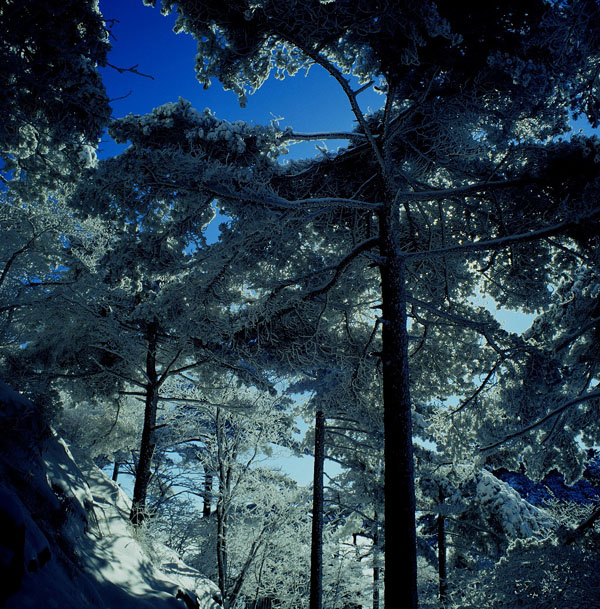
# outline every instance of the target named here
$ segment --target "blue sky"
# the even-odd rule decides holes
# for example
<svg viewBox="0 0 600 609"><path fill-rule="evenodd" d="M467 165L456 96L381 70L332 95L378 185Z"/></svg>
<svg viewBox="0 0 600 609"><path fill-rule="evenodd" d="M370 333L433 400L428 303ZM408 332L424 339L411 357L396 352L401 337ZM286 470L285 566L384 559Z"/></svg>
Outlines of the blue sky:
<svg viewBox="0 0 600 609"><path fill-rule="evenodd" d="M259 124L266 124L279 117L281 127L291 126L298 132L313 132L350 130L354 125L349 103L335 81L322 68L313 67L305 78L302 72L293 78L288 77L283 81L270 78L259 91L249 97L246 108L240 108L236 95L230 91L224 91L218 81L205 91L196 79L194 69L196 50L196 43L190 35L173 33L174 16L164 17L158 9L144 6L141 0L100 0L100 9L106 21L113 20L111 42L113 46L108 62L119 68L130 68L136 65L139 72L153 76L153 80L127 72L121 74L112 67L101 70L115 117L120 117L130 113L145 114L160 105L182 98L189 100L198 111L208 107L220 118L231 121L238 120ZM358 98L363 110L375 110L381 106L384 98L371 91L366 91ZM295 145L290 153L296 156L312 156L316 151L312 142ZM106 137L101 144L100 158L113 155L120 149ZM332 148L331 140L327 145Z"/></svg>

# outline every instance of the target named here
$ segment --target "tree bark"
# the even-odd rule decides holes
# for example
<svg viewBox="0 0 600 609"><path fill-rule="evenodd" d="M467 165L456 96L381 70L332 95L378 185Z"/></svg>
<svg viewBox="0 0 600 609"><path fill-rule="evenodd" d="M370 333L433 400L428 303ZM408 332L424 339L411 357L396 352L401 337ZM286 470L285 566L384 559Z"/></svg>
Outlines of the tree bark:
<svg viewBox="0 0 600 609"><path fill-rule="evenodd" d="M372 609L380 609L380 592L379 588L380 584L379 548L379 525L377 512L375 512L374 519L373 550L373 580L372 603Z"/></svg>
<svg viewBox="0 0 600 609"><path fill-rule="evenodd" d="M148 380L146 388L144 419L140 449L140 455L135 480L130 518L131 522L137 526L141 525L146 517L146 501L151 472L152 460L156 445L156 436L155 432L158 402L158 376L156 368L156 361L158 338L158 322L155 320L148 325L147 332L148 347L146 358L146 373Z"/></svg>
<svg viewBox="0 0 600 609"><path fill-rule="evenodd" d="M119 473L120 465L119 461L115 459L114 463L112 477L112 481L117 482Z"/></svg>
<svg viewBox="0 0 600 609"><path fill-rule="evenodd" d="M437 520L438 554L438 570L440 607L442 609L446 608L448 587L447 576L446 549L445 519L441 512L439 512ZM439 496L440 507L442 506L445 498L442 490L440 487Z"/></svg>
<svg viewBox="0 0 600 609"><path fill-rule="evenodd" d="M418 608L416 551L414 468L408 358L408 339L405 284L405 262L398 245L399 225L399 213L396 207L390 205L380 212L380 265L382 304L382 355L384 426L385 544L385 606L389 609L399 607L414 609ZM398 570L398 554L404 557L404 565Z"/></svg>
<svg viewBox="0 0 600 609"><path fill-rule="evenodd" d="M212 492L213 478L213 474L205 472L204 484L203 505L203 518L208 518L211 514Z"/></svg>
<svg viewBox="0 0 600 609"><path fill-rule="evenodd" d="M312 518L311 555L311 569L309 609L321 609L322 603L322 586L323 564L322 552L323 522L323 504L324 498L323 481L325 452L324 448L325 436L325 417L323 411L319 410L316 412L315 427L315 439Z"/></svg>

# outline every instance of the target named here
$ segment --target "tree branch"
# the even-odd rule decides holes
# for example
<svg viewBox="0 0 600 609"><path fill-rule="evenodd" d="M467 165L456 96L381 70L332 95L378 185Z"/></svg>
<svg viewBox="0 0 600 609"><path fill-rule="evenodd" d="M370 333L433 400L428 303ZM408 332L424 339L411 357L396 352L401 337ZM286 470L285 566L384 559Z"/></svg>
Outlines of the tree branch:
<svg viewBox="0 0 600 609"><path fill-rule="evenodd" d="M586 401L600 398L600 391L595 392L580 396L569 401L555 409L540 419L518 431L507 435L503 439L486 446L478 448L480 452L484 452L492 450L511 440L522 436L541 425L552 418L559 415L571 407Z"/></svg>
<svg viewBox="0 0 600 609"><path fill-rule="evenodd" d="M562 539L563 544L568 545L572 543L577 539L583 535L586 531L592 527L598 518L600 518L600 505L595 508L590 516L584 521L575 528L566 532Z"/></svg>
<svg viewBox="0 0 600 609"><path fill-rule="evenodd" d="M597 207L589 213L581 216L574 220L570 221L565 221L540 229L524 233L513 235L452 246L445 248L425 251L409 252L400 252L401 256L408 261L420 260L432 257L443 256L450 254L474 251L479 251L497 249L501 249L510 245L527 242L562 233L566 228L573 228L600 215L600 207Z"/></svg>
<svg viewBox="0 0 600 609"><path fill-rule="evenodd" d="M334 140L344 139L348 140L353 139L366 139L365 135L361 133L351 132L332 132L310 133L299 133L291 131L281 131L281 138L285 141L308 141L333 139Z"/></svg>

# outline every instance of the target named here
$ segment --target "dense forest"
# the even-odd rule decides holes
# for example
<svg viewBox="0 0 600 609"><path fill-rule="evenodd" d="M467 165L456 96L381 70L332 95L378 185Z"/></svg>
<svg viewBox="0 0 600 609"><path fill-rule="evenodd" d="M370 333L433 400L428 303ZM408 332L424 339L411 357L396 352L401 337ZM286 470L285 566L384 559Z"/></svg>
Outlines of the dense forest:
<svg viewBox="0 0 600 609"><path fill-rule="evenodd" d="M0 0L0 379L38 408L52 430L118 480L132 476L129 528L166 546L219 587L218 602L228 609L477 608L481 607L588 608L600 607L600 472L597 448L600 444L600 141L594 133L600 122L600 3L596 0L423 0L230 0L143 0L150 10L176 15L175 29L197 40L196 77L202 86L223 87L247 106L263 83L319 67L335 81L353 115L353 130L297 134L292 128L219 119L218 108L201 111L177 96L148 114L114 118L99 69L109 66L110 26L94 0ZM314 483L305 488L264 461L275 446L314 457ZM344 146L299 160L285 156L294 141L343 140ZM519 333L497 321L496 307L531 314L532 326ZM98 142L105 131L124 151L99 161ZM364 114L358 102L367 90L379 93L381 108ZM335 476L323 471L326 460L340 465ZM219 222L217 239L206 235Z"/></svg>

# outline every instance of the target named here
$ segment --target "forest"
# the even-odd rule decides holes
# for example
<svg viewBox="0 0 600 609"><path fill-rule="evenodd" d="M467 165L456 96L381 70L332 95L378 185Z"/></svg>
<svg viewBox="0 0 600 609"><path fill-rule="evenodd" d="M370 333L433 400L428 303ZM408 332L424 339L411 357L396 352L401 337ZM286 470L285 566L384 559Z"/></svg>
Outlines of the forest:
<svg viewBox="0 0 600 609"><path fill-rule="evenodd" d="M48 429L24 439L37 447L48 434L59 434L82 460L90 459L116 482L131 479L127 527L148 546L159 542L219 588L214 601L227 609L599 608L600 594L600 141L600 2L596 0L376 0L142 0L146 10L176 16L174 31L194 38L197 86L224 88L245 107L271 78L291 82L312 68L325 72L342 94L354 126L346 131L299 132L279 124L224 120L216 108L200 110L171 90L172 100L143 115L114 116L100 68L137 72L137 67L110 65L111 23L94 0L0 0L0 399L13 413L33 403ZM267 459L279 447L314 461L313 483L304 487ZM4 516L14 438L33 432L3 424L0 441L0 522ZM298 160L287 154L294 143L330 141L343 143ZM533 322L522 332L498 320L496 310L525 313ZM99 141L109 135L122 151L100 160ZM381 107L365 112L359 100L375 91ZM179 591L175 606L201 606ZM0 554L3 569L17 560Z"/></svg>

